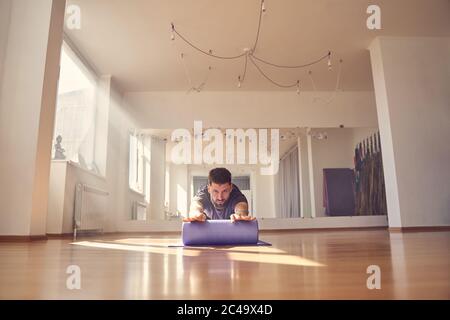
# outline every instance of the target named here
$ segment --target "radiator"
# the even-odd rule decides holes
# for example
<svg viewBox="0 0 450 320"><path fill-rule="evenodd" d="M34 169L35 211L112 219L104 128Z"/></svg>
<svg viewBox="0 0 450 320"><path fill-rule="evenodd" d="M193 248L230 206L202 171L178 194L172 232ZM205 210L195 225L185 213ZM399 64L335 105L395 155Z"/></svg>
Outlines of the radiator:
<svg viewBox="0 0 450 320"><path fill-rule="evenodd" d="M76 185L75 198L74 227L74 239L76 239L77 233L79 231L103 231L104 220L107 208L108 192L85 184L80 183Z"/></svg>
<svg viewBox="0 0 450 320"><path fill-rule="evenodd" d="M132 220L146 220L147 212L147 203L139 201L135 201L133 202L132 213Z"/></svg>

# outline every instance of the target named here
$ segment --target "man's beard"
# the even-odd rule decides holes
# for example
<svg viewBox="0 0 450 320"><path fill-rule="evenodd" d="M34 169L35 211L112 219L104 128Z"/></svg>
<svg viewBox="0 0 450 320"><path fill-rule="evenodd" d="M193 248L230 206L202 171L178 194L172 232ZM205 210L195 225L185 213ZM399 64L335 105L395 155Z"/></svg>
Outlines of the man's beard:
<svg viewBox="0 0 450 320"><path fill-rule="evenodd" d="M211 201L213 205L216 209L223 210L225 207L226 201L225 201L221 204L216 203L215 201L211 199Z"/></svg>

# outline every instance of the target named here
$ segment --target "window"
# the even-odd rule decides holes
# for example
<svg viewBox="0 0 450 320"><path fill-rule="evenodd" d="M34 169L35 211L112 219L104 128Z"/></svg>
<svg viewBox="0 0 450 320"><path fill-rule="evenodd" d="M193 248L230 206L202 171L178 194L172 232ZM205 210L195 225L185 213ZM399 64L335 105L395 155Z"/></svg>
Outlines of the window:
<svg viewBox="0 0 450 320"><path fill-rule="evenodd" d="M145 135L134 133L130 133L129 138L129 188L144 195L147 202L150 200L150 163L151 137Z"/></svg>
<svg viewBox="0 0 450 320"><path fill-rule="evenodd" d="M68 45L64 41L61 53L60 72L55 123L54 138L54 142L52 152L52 159L59 160L69 160L78 163L82 168L100 173L95 162L95 126L97 91L97 81L96 77L81 61Z"/></svg>

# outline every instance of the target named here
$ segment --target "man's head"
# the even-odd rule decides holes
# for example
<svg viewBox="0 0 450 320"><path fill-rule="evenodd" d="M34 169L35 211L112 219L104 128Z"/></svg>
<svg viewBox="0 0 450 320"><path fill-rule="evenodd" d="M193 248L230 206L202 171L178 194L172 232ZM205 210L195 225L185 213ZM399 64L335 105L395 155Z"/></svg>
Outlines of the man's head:
<svg viewBox="0 0 450 320"><path fill-rule="evenodd" d="M225 168L216 168L209 171L208 182L208 191L211 197L211 201L216 208L221 209L225 206L226 201L228 200L232 190L231 173Z"/></svg>

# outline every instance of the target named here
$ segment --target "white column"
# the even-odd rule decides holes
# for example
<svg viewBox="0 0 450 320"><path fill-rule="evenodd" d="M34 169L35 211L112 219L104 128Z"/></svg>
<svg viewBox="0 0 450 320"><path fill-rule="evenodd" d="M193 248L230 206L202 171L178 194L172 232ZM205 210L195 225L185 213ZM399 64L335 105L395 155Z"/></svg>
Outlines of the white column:
<svg viewBox="0 0 450 320"><path fill-rule="evenodd" d="M448 139L450 135L450 38L410 38L382 37L374 40L370 47L370 52L382 148L389 222L389 227L438 226L450 225L450 190L449 186L450 176L450 151Z"/></svg>
<svg viewBox="0 0 450 320"><path fill-rule="evenodd" d="M46 231L46 221L51 151L56 104L57 84L64 18L65 0L15 0L10 2L9 24L7 40L2 43L5 47L1 50L4 54L2 70L0 105L0 149L2 155L0 159L0 235L44 235Z"/></svg>
<svg viewBox="0 0 450 320"><path fill-rule="evenodd" d="M165 181L166 147L166 142L160 138L152 137L151 140L151 163L150 168L151 172L150 177L151 181L150 186L150 218L157 220L164 220L164 196L165 186L164 188ZM188 189L184 190L187 198L187 190Z"/></svg>
<svg viewBox="0 0 450 320"><path fill-rule="evenodd" d="M309 179L310 199L311 213L311 217L314 218L316 217L316 207L315 198L314 177L313 159L312 154L312 138L310 134L310 128L308 128L307 131L307 137L308 157L308 161Z"/></svg>
<svg viewBox="0 0 450 320"><path fill-rule="evenodd" d="M300 217L303 218L305 217L305 212L304 214L305 208L303 195L304 187L304 179L302 171L302 162L301 158L302 154L301 145L301 138L297 136L297 143L298 161L299 183L300 203Z"/></svg>

